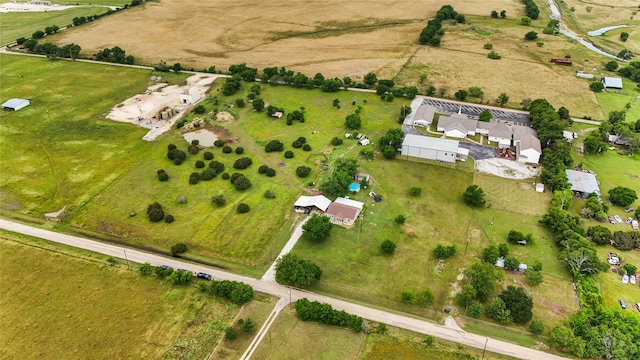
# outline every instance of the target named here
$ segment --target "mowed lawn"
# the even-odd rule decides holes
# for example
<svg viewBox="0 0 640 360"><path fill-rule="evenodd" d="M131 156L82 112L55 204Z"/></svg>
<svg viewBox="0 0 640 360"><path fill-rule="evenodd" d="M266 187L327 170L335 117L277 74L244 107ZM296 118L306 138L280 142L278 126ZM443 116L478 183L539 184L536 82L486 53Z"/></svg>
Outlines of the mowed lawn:
<svg viewBox="0 0 640 360"><path fill-rule="evenodd" d="M143 277L135 272L126 270L126 265L108 266L104 256L76 257L61 253L46 246L46 250L27 238L3 231L0 235L0 287L2 291L2 305L0 309L0 330L3 340L0 345L0 358L55 358L59 359L110 358L178 358L182 356L206 357L211 351L239 309L198 292L192 287L174 287L154 277Z"/></svg>
<svg viewBox="0 0 640 360"><path fill-rule="evenodd" d="M626 113L625 121L635 123L640 117L640 104L637 98L639 94L637 84L627 78L623 78L623 90L610 90L606 92L602 92L596 93L599 105L602 109L603 115L603 120L608 119L609 113L613 111L625 111ZM627 111L625 107L628 104L631 106ZM620 77L617 74L613 76Z"/></svg>
<svg viewBox="0 0 640 360"><path fill-rule="evenodd" d="M627 304L627 311L630 311L640 316L640 312L635 308L635 304L640 302L640 283L632 284L623 284L621 274L607 271L597 275L597 279L600 285L604 301L605 306L612 307L620 307L618 300L624 300ZM640 267L640 252L636 251L621 251L616 249L612 246L603 246L598 248L598 254L601 259L606 261L609 252L617 253L621 258L622 265L629 263Z"/></svg>
<svg viewBox="0 0 640 360"><path fill-rule="evenodd" d="M136 93L144 91L148 84L149 71L67 61L50 61L45 59L20 56L1 55L2 66L0 96L5 101L13 97L30 99L31 105L17 112L1 112L0 117L0 146L2 174L0 181L0 193L4 210L18 211L31 216L41 217L43 213L57 210L67 205L68 212L72 212L85 203L138 162L155 144L140 140L147 130L127 124L104 120L103 116L114 105Z"/></svg>
<svg viewBox="0 0 640 360"><path fill-rule="evenodd" d="M23 37L29 39L36 30L44 31L46 27L57 25L60 29L72 24L75 17L86 17L106 13L109 9L106 7L92 5L77 7L59 11L37 12L18 12L0 13L0 44L6 45L15 42L17 38ZM38 41L42 43L49 41L46 37Z"/></svg>

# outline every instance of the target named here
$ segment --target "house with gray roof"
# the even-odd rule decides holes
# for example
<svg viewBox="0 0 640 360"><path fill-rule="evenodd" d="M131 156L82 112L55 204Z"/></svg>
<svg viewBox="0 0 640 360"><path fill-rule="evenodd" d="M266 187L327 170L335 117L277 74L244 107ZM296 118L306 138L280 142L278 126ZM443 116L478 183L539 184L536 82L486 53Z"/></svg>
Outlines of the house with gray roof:
<svg viewBox="0 0 640 360"><path fill-rule="evenodd" d="M539 139L533 135L529 134L521 137L516 145L516 158L518 162L525 163L538 164L540 156L542 152L541 145Z"/></svg>
<svg viewBox="0 0 640 360"><path fill-rule="evenodd" d="M493 123L493 126L490 127L488 133L488 141L498 142L499 148L507 148L511 146L511 142L513 133L511 127L503 123Z"/></svg>
<svg viewBox="0 0 640 360"><path fill-rule="evenodd" d="M571 190L576 193L583 197L588 197L592 193L596 193L599 199L600 195L600 191L598 182L594 174L578 171L567 169L565 172L567 176L569 182L571 186Z"/></svg>
<svg viewBox="0 0 640 360"><path fill-rule="evenodd" d="M443 139L417 135L407 134L404 138L401 149L401 155L414 158L425 159L446 162L454 163L456 160L459 148L459 141L455 140Z"/></svg>
<svg viewBox="0 0 640 360"><path fill-rule="evenodd" d="M430 105L425 104L421 104L418 108L413 115L412 120L412 124L415 126L422 126L428 128L431 124L433 120L436 110L436 108Z"/></svg>
<svg viewBox="0 0 640 360"><path fill-rule="evenodd" d="M438 120L437 131L442 131L447 137L464 138L467 136L471 136L475 135L478 123L478 120L472 119L468 119L466 115L458 114L454 114L450 115L441 115Z"/></svg>
<svg viewBox="0 0 640 360"><path fill-rule="evenodd" d="M537 137L537 133L536 130L530 127L517 125L513 125L512 128L514 144L515 144L520 141L521 138L526 135L532 135Z"/></svg>

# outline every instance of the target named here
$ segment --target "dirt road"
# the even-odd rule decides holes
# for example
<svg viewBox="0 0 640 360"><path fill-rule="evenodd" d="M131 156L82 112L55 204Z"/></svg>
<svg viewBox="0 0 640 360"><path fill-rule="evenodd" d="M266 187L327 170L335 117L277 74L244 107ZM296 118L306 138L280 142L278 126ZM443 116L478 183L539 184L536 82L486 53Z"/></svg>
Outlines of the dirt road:
<svg viewBox="0 0 640 360"><path fill-rule="evenodd" d="M177 268L181 268L196 272L205 272L211 274L214 278L245 282L253 287L257 291L262 292L293 301L305 297L309 299L331 304L334 308L354 314L370 320L432 336L481 349L485 347L489 351L522 359L541 360L555 360L564 358L536 350L459 330L458 328L445 326L356 304L296 289L289 292L289 288L281 285L217 270L194 264L183 262L173 258L168 258L139 251L106 244L74 236L54 232L21 224L6 220L0 218L0 228L19 233L120 258L124 258L137 263L143 263L147 262L153 265L167 265Z"/></svg>

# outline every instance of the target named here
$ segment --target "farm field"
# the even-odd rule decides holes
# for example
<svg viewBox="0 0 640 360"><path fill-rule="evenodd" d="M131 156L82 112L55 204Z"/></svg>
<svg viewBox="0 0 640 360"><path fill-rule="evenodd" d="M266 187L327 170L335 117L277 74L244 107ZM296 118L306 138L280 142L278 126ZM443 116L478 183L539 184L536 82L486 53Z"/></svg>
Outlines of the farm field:
<svg viewBox="0 0 640 360"><path fill-rule="evenodd" d="M179 358L186 355L202 358L210 353L227 326L238 312L238 308L199 293L193 287L174 287L153 277L142 277L136 272L127 270L124 262L113 266L107 265L106 257L84 252L70 254L50 243L39 245L41 241L2 231L0 237L0 287L2 291L3 305L0 310L0 329L4 340L0 346L0 353L3 358L35 358L44 356L51 358L82 359L88 354L95 358Z"/></svg>
<svg viewBox="0 0 640 360"><path fill-rule="evenodd" d="M629 79L623 77L623 90L610 91L597 93L596 96L603 113L603 119L608 119L608 114L613 111L624 111L626 103L631 105L630 109L626 110L626 116L625 121L630 122L634 122L640 119L640 105L637 98L640 93L635 83Z"/></svg>
<svg viewBox="0 0 640 360"><path fill-rule="evenodd" d="M640 302L640 287L638 284L634 285L630 284L622 284L620 274L607 271L598 274L597 279L601 288L605 306L620 308L618 301L621 299L627 303L627 311L630 311L640 316L640 312L635 309L635 303ZM608 253L613 252L617 253L621 258L622 265L629 263L638 266L640 265L640 252L636 251L621 251L616 249L612 246L603 246L598 248L598 254L601 259L606 261ZM628 227L625 231L629 231Z"/></svg>
<svg viewBox="0 0 640 360"><path fill-rule="evenodd" d="M6 45L15 42L16 39L20 37L30 38L33 33L39 30L44 31L45 27L56 25L61 28L71 24L73 18L85 16L86 17L107 12L108 8L93 5L78 7L59 11L37 12L20 12L0 13L0 44Z"/></svg>
<svg viewBox="0 0 640 360"><path fill-rule="evenodd" d="M419 12L396 1L381 3L357 2L338 0L327 3L305 3L304 7L290 9L284 1L270 2L268 7L250 1L238 2L232 7L221 1L203 3L183 0L169 2L150 2L139 7L51 37L57 43L77 43L89 54L106 47L119 46L143 63L156 64L162 59L169 63L179 62L184 66L202 69L214 65L223 72L232 64L245 62L254 67L282 66L311 75L319 72L328 77L350 76L359 81L370 71L376 72L379 78L391 78L405 85L430 85L445 89L445 95L449 97L458 89L479 86L485 91L484 101L493 101L504 91L510 96L509 106L518 107L522 99L543 97L556 99L557 107L565 106L578 116L588 115L599 118L602 114L586 81L575 78L575 69L549 64L549 58L571 54L576 67L601 69L603 58L562 36L542 35L549 10L540 3L541 15L529 28L519 24L524 12L524 4L515 0L497 0L486 2L467 2L456 4L456 10L466 15L468 24L444 25L446 34L439 49L417 45L417 39L421 30L442 4L434 1L426 1ZM204 24L211 30L205 34L190 34L197 29L180 25L187 19L176 14L190 13L189 22ZM521 40L526 32L536 30L545 46L537 47L535 43ZM482 46L490 42L503 59L490 60ZM491 9L507 10L507 19L489 19ZM260 7L259 15L250 19L245 16L248 9ZM165 26L159 28L147 23L159 18L165 19ZM291 21L282 21L281 9L286 7ZM181 27L181 32L167 32L163 29ZM223 12L225 21L215 20ZM182 41L186 37L192 39L187 45ZM139 35L135 37L124 36L133 32ZM425 82L421 82L420 75L427 75ZM359 14L359 19L354 20L352 14Z"/></svg>

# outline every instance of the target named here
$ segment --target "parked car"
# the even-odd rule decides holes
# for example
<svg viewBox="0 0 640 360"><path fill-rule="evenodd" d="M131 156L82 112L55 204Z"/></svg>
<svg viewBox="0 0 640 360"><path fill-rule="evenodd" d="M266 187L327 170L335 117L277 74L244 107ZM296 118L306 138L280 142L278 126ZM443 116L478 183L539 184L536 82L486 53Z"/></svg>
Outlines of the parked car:
<svg viewBox="0 0 640 360"><path fill-rule="evenodd" d="M626 310L627 307L625 301L620 299L619 302L621 308Z"/></svg>
<svg viewBox="0 0 640 360"><path fill-rule="evenodd" d="M182 272L192 272L190 270L182 269L178 269L175 271Z"/></svg>
<svg viewBox="0 0 640 360"><path fill-rule="evenodd" d="M608 220L610 224L616 224L616 221L614 217L612 216L608 216Z"/></svg>
<svg viewBox="0 0 640 360"><path fill-rule="evenodd" d="M631 225L634 230L638 230L639 229L638 222L637 220L633 220L631 224Z"/></svg>
<svg viewBox="0 0 640 360"><path fill-rule="evenodd" d="M165 270L173 270L173 268L167 265L162 265L162 268Z"/></svg>
<svg viewBox="0 0 640 360"><path fill-rule="evenodd" d="M636 308L640 313L640 303L636 303Z"/></svg>
<svg viewBox="0 0 640 360"><path fill-rule="evenodd" d="M623 274L622 280L622 284L628 284L629 280L629 277L626 273L624 276Z"/></svg>
<svg viewBox="0 0 640 360"><path fill-rule="evenodd" d="M623 211L626 213L630 213L634 211L634 208L628 208Z"/></svg>
<svg viewBox="0 0 640 360"><path fill-rule="evenodd" d="M633 220L630 216L629 219L628 217L625 221L626 224L631 224Z"/></svg>
<svg viewBox="0 0 640 360"><path fill-rule="evenodd" d="M618 223L622 223L623 222L620 216L619 215L615 215L614 218Z"/></svg>
<svg viewBox="0 0 640 360"><path fill-rule="evenodd" d="M633 285L637 284L636 283L636 277L635 275L631 275L629 279L629 283Z"/></svg>
<svg viewBox="0 0 640 360"><path fill-rule="evenodd" d="M209 281L212 280L212 276L209 274L201 272L198 272L196 276L197 278L204 279Z"/></svg>

